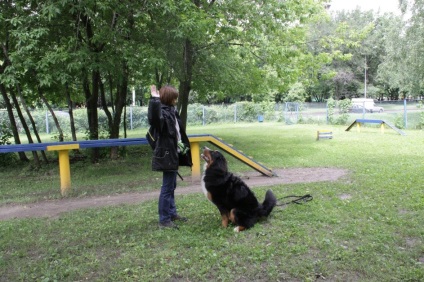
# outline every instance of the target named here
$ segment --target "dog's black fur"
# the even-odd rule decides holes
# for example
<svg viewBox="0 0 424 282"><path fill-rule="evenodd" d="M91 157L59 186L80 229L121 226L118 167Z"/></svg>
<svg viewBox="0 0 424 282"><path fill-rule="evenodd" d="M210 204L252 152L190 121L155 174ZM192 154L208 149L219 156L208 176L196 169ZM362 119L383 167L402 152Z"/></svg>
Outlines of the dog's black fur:
<svg viewBox="0 0 424 282"><path fill-rule="evenodd" d="M215 204L221 213L222 225L227 228L229 221L236 225L234 231L238 232L251 227L262 217L268 217L278 201L271 190L267 190L264 202L261 205L254 194L244 181L239 178L228 171L227 162L224 156L218 151L214 151L204 146L202 157L205 161L205 168L202 179L202 187L206 196Z"/></svg>

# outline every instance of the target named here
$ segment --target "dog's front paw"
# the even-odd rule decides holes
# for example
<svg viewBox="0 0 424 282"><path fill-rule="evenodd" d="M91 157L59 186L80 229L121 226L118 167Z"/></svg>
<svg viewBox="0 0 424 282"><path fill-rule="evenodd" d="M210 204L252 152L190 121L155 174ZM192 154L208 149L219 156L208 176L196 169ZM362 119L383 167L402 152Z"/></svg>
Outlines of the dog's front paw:
<svg viewBox="0 0 424 282"><path fill-rule="evenodd" d="M240 232L245 230L247 228L243 226L237 226L234 228L234 232Z"/></svg>

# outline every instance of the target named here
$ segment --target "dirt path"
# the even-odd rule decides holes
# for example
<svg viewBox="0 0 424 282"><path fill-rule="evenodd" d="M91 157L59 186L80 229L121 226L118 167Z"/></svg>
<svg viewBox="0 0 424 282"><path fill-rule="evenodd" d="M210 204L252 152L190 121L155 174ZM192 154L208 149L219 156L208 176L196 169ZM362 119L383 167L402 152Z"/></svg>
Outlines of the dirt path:
<svg viewBox="0 0 424 282"><path fill-rule="evenodd" d="M13 204L0 207L0 220L6 220L16 218L41 217L46 217L50 218L57 217L61 214L67 212L80 209L101 207L125 204L136 204L145 201L157 199L159 195L159 190L150 192L129 193L107 196L91 197L80 199L64 199L45 201L23 205L19 205ZM278 184L305 183L325 181L335 181L348 174L347 170L331 168L300 168L298 169L278 169L273 171L278 175L275 177L270 177L264 176L255 172L248 173L242 176L243 180L252 188L256 187L277 185ZM195 193L201 193L200 183L194 183L185 187L177 187L176 191L176 195ZM190 178L185 180L190 183Z"/></svg>

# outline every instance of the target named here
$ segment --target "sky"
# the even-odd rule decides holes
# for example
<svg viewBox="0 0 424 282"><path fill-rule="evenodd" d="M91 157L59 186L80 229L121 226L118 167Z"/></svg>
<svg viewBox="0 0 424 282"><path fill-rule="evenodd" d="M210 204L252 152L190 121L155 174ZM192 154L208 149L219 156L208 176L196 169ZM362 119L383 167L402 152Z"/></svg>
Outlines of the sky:
<svg viewBox="0 0 424 282"><path fill-rule="evenodd" d="M398 0L328 0L331 1L331 6L330 11L343 10L354 10L358 6L363 10L371 10L380 11L380 13L388 12L392 12L399 15L400 11L398 7Z"/></svg>

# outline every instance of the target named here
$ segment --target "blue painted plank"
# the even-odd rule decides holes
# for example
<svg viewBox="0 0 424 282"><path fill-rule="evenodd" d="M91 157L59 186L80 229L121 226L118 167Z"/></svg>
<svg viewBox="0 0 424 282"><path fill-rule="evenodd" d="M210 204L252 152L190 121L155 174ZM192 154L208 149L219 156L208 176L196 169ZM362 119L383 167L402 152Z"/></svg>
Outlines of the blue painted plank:
<svg viewBox="0 0 424 282"><path fill-rule="evenodd" d="M47 146L63 145L70 144L79 144L81 148L87 148L110 147L116 147L134 145L144 145L148 144L147 138L120 138L118 139L111 139L89 140L76 141L54 142L40 143L20 144L4 145L0 145L0 153L20 152L31 151L39 151L46 150ZM208 134L200 134L196 135L189 135L189 137L194 137L213 136Z"/></svg>
<svg viewBox="0 0 424 282"><path fill-rule="evenodd" d="M365 119L364 119L356 119L356 122L363 123L376 123L380 124L385 122L382 120Z"/></svg>

